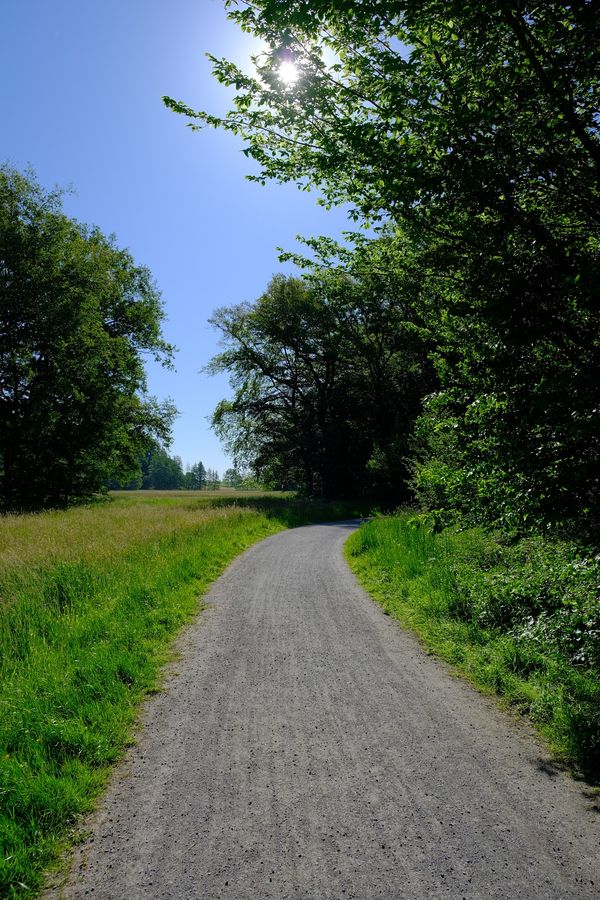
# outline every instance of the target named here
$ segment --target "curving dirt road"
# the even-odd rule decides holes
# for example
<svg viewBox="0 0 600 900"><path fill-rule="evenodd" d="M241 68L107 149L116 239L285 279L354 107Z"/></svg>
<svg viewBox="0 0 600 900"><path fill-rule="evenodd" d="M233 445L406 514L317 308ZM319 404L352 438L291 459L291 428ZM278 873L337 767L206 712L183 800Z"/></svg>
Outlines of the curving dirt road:
<svg viewBox="0 0 600 900"><path fill-rule="evenodd" d="M180 640L181 656L162 693L148 703L138 746L131 751L93 825L92 838L79 850L69 884L49 896L156 900L160 898L230 898L236 900L416 898L598 898L600 894L600 827L585 788L552 769L533 737L420 649L360 590L342 558L342 545L353 523L304 527L269 538L237 559L206 598L212 607Z"/></svg>

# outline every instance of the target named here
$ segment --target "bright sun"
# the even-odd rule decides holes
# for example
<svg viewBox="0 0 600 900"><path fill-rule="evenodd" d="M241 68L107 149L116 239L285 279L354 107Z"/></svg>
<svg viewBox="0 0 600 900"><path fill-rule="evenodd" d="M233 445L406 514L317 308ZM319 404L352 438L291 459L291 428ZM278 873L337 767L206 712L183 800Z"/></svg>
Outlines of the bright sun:
<svg viewBox="0 0 600 900"><path fill-rule="evenodd" d="M292 61L284 60L280 65L278 71L278 77L286 87L291 87L299 80L299 71L297 66Z"/></svg>

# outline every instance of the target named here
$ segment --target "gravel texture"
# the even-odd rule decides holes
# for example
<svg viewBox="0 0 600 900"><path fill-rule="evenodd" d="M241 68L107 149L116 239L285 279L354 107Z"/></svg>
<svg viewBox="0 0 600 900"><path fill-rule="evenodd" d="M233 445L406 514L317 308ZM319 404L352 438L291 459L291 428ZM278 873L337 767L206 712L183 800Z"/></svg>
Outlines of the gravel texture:
<svg viewBox="0 0 600 900"><path fill-rule="evenodd" d="M146 704L138 742L118 771L85 843L78 849L69 882L46 893L49 898L229 898L235 900L418 898L600 898L600 825L590 790L557 771L531 733L423 652L414 639L386 617L357 584L342 556L342 545L356 522L298 528L266 539L237 559L206 596L211 608L179 640L180 657L169 672L164 691Z"/></svg>

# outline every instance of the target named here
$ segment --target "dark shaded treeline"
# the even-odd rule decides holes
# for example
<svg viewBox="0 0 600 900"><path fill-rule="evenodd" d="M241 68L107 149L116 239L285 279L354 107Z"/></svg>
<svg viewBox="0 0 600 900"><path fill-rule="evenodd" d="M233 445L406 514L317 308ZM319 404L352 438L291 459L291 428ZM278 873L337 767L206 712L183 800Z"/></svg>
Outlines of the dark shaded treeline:
<svg viewBox="0 0 600 900"><path fill-rule="evenodd" d="M407 459L412 428L424 396L438 383L427 355L427 340L418 316L400 294L406 280L391 273L376 273L360 278L334 270L304 279L276 276L258 302L218 311L212 320L224 336L225 349L212 362L210 371L229 371L235 391L233 400L220 403L212 422L234 456L268 482L281 487L293 486L311 496L365 496L384 502L401 502L409 497Z"/></svg>

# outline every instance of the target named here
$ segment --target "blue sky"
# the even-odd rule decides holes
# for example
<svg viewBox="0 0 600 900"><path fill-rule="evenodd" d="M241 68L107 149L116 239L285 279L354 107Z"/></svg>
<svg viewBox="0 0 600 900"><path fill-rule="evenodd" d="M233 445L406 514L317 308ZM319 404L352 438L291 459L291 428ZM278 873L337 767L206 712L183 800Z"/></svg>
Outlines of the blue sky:
<svg viewBox="0 0 600 900"><path fill-rule="evenodd" d="M348 223L342 210L328 212L316 205L316 195L273 184L262 188L243 179L251 167L236 138L213 130L193 134L182 119L162 106L161 96L167 94L197 107L222 112L227 108L227 91L212 79L205 51L244 62L256 46L226 19L222 0L101 0L2 0L0 19L0 101L2 133L0 159L21 168L31 164L44 188L72 184L77 193L65 199L67 213L117 236L119 245L129 247L136 261L150 267L160 287L167 312L166 337L178 346L175 374L149 364L149 390L159 397L171 396L182 413L175 426L173 449L187 464L199 460L221 472L230 464L206 420L218 401L229 393L226 377L211 378L198 372L217 350L218 335L206 324L213 308L259 297L272 274L286 269L277 260L276 246L293 247L295 234L339 236Z"/></svg>

